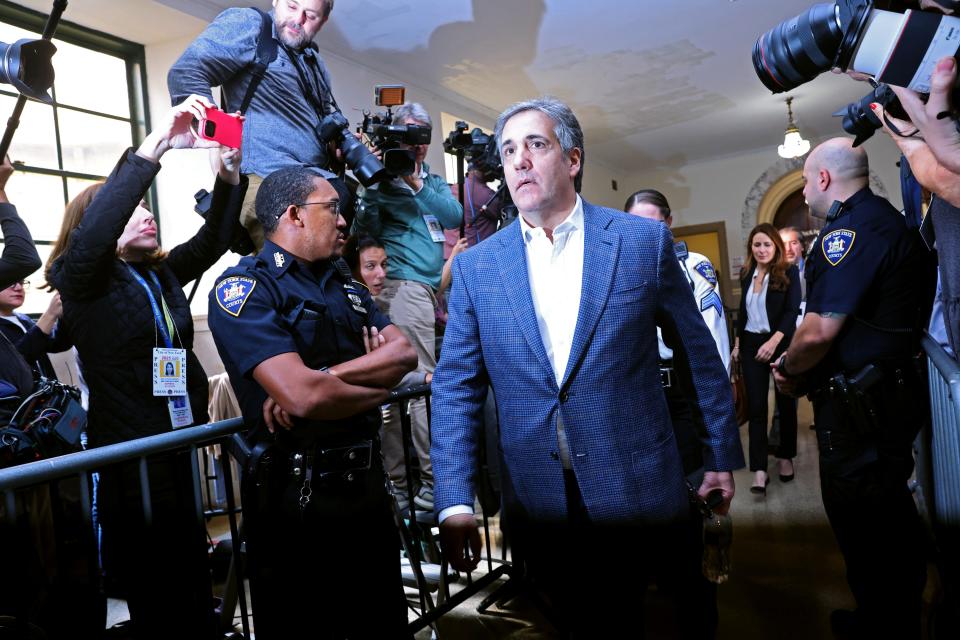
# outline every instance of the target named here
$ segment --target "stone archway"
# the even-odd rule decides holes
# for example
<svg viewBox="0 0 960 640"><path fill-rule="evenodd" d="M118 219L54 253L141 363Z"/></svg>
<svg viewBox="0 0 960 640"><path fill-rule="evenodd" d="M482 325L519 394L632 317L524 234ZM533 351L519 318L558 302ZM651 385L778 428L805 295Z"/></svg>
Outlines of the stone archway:
<svg viewBox="0 0 960 640"><path fill-rule="evenodd" d="M785 199L802 186L802 169L805 158L779 159L765 170L751 187L745 200L741 218L741 243L745 243L751 229L761 222L772 222L778 209ZM874 193L887 199L888 192L875 172L871 170L869 176L869 184Z"/></svg>

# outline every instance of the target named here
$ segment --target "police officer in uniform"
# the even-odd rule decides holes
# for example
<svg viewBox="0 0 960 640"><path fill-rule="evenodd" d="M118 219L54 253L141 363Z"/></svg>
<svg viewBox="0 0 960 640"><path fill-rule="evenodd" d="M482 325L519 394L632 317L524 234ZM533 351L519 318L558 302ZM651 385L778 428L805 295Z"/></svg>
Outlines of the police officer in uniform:
<svg viewBox="0 0 960 640"><path fill-rule="evenodd" d="M807 392L813 404L820 456L822 500L846 565L848 582L858 605L856 611L834 611L830 619L835 631L851 637L920 638L921 596L925 582L924 537L919 517L907 484L913 468L911 444L927 415L927 387L917 359L919 330L929 303L927 283L933 282L928 259L916 233L908 230L902 214L868 188L868 160L862 148L853 148L850 140L835 137L810 153L803 170L804 194L812 213L827 220L805 264L807 312L784 356L771 365L780 390L796 395Z"/></svg>
<svg viewBox="0 0 960 640"><path fill-rule="evenodd" d="M209 323L219 352L239 400L254 454L245 466L242 488L256 635L267 639L310 638L406 638L406 604L397 564L398 535L391 514L377 435L380 424L379 406L388 400L388 392L417 362L413 347L378 309L364 286L353 280L340 257L346 224L339 211L338 191L310 169L291 166L268 175L256 196L256 212L267 238L262 252L225 271L210 294Z"/></svg>
<svg viewBox="0 0 960 640"><path fill-rule="evenodd" d="M659 567L658 582L665 584L674 597L683 638L714 638L718 620L716 585L704 578L701 562L703 554L703 531L700 513L694 510L687 540L682 541L686 548L682 556L690 562L685 567ZM704 464L699 434L705 431L700 414L693 409L690 399L693 394L690 376L674 368L673 351L665 344L661 330L658 326L661 379L685 473L691 486L699 487L703 478ZM706 325L714 339L723 364L728 374L730 369L729 337L724 316L722 300L717 290L718 282L716 271L707 257L689 250L683 241L675 243L675 253ZM662 193L653 189L643 189L632 194L625 203L625 211L638 216L661 221L671 228L673 220L668 201Z"/></svg>

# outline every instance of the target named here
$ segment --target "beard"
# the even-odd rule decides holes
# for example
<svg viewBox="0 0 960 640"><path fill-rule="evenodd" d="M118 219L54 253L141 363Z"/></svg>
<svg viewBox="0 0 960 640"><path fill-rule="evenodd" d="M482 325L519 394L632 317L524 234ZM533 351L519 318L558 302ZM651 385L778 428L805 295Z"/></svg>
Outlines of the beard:
<svg viewBox="0 0 960 640"><path fill-rule="evenodd" d="M281 23L277 23L277 29L280 39L286 46L296 50L303 50L311 41L311 39L300 26L291 20L288 20ZM287 28L296 31L298 35L291 35Z"/></svg>

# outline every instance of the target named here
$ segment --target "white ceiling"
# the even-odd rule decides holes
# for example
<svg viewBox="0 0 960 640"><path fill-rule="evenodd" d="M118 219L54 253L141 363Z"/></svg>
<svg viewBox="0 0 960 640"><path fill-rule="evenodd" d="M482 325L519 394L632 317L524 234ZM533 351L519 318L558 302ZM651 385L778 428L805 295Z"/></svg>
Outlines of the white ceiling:
<svg viewBox="0 0 960 640"><path fill-rule="evenodd" d="M783 95L774 96L756 79L751 62L752 45L762 32L810 7L814 0L645 0L630 2L611 0L338 0L330 20L316 39L323 50L403 79L494 119L500 110L516 100L552 93L570 103L584 127L588 155L627 173L680 167L686 164L774 146L780 141L787 121ZM251 5L248 0L71 0L64 18L147 44L189 35L225 7ZM842 133L832 112L866 93L868 86L829 73L793 91L796 120L805 138L817 139ZM41 11L49 10L50 1L27 0L21 3ZM268 1L253 3L266 8Z"/></svg>

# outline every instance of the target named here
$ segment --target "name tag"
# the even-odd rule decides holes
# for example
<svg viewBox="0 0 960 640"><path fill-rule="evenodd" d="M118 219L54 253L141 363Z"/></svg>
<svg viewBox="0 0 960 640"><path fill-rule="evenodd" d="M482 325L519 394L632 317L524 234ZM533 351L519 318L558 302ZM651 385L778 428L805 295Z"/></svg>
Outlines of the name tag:
<svg viewBox="0 0 960 640"><path fill-rule="evenodd" d="M184 395L168 398L168 408L173 429L183 428L193 424L194 420L188 395Z"/></svg>
<svg viewBox="0 0 960 640"><path fill-rule="evenodd" d="M170 397L175 396L186 396L187 392L186 373L186 350L173 348L153 348L153 395Z"/></svg>
<svg viewBox="0 0 960 640"><path fill-rule="evenodd" d="M423 218L430 233L431 237L434 242L445 242L445 238L442 227L436 217L431 214L424 214Z"/></svg>

